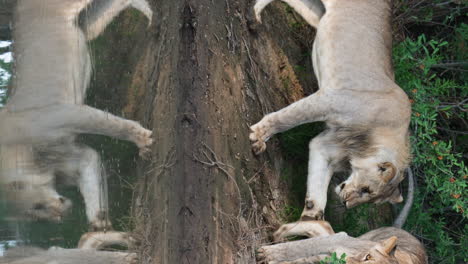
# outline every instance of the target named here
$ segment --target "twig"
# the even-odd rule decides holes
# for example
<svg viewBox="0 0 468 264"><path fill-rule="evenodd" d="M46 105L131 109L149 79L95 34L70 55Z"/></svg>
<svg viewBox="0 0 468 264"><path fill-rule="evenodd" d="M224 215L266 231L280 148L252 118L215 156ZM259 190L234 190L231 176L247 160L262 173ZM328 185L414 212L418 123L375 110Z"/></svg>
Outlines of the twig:
<svg viewBox="0 0 468 264"><path fill-rule="evenodd" d="M465 107L464 109L464 105L468 104L468 98L467 98L462 101L458 103L445 103L438 106L438 109L440 109L448 107L457 108L463 112L464 112L468 111Z"/></svg>
<svg viewBox="0 0 468 264"><path fill-rule="evenodd" d="M242 205L241 207L242 199L241 192L239 187L234 177L229 173L227 169L234 169L233 167L220 161L214 151L208 146L204 143L202 143L203 147L205 148L204 150L200 150L201 154L206 158L203 160L198 156L193 153L193 157L195 161L199 162L209 167L214 167L218 169L224 173L234 184L236 188L238 195L239 208L238 217L242 216L241 215L241 213Z"/></svg>
<svg viewBox="0 0 468 264"><path fill-rule="evenodd" d="M451 62L447 63L443 63L435 64L431 65L431 68L446 67L455 67L464 66L468 66L468 62Z"/></svg>
<svg viewBox="0 0 468 264"><path fill-rule="evenodd" d="M250 179L246 181L248 185L249 184L258 176L256 175L259 175L262 170L263 172L263 169L266 165L267 162L264 162L262 166Z"/></svg>
<svg viewBox="0 0 468 264"><path fill-rule="evenodd" d="M468 132L464 131L453 130L441 127L438 127L436 128L444 131L455 133L458 134L468 135Z"/></svg>
<svg viewBox="0 0 468 264"><path fill-rule="evenodd" d="M160 170L156 173L156 177L163 173L165 170L170 168L175 165L176 161L175 156L175 149L172 149L166 156L163 162L164 163L158 166L154 167L153 167L149 170L145 172L145 174L149 174L156 170L156 169ZM155 164L155 162L152 162L152 164Z"/></svg>

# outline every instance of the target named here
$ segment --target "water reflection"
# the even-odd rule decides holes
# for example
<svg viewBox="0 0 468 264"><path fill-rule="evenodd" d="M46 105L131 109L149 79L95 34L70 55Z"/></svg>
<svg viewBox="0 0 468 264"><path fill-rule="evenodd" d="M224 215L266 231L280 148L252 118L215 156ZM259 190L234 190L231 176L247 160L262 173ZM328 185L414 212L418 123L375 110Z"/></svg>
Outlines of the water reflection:
<svg viewBox="0 0 468 264"><path fill-rule="evenodd" d="M116 220L128 213L132 191L129 187L134 177L137 146L141 155L147 154L152 143L151 132L136 122L118 117L106 112L83 105L91 78L91 61L87 42L96 38L119 13L129 7L135 7L151 21L152 12L146 0L104 0L100 1L84 0L69 1L55 0L38 1L18 0L16 4L13 20L14 74L7 94L7 83L11 76L7 63L11 53L3 53L0 75L0 177L2 189L1 225L8 230L0 239L4 239L2 250L21 244L28 244L44 248L55 246L75 248L81 236L89 230L131 229L129 220ZM32 254L37 260L46 260L68 256L75 256L78 251L47 251L35 250ZM82 135L83 133L109 136L114 138L100 136ZM108 204L108 195L113 203ZM0 44L9 46L5 41ZM99 253L94 260L100 259Z"/></svg>
<svg viewBox="0 0 468 264"><path fill-rule="evenodd" d="M4 256L5 250L8 250L6 249L14 247L16 246L18 242L15 240L7 240L5 241L0 241L0 256Z"/></svg>

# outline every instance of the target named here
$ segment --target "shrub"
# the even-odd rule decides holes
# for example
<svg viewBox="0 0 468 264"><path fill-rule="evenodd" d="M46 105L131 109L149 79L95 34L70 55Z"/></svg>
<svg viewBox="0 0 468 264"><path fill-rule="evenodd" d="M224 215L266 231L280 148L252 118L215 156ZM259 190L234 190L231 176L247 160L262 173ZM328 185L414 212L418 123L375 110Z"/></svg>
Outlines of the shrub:
<svg viewBox="0 0 468 264"><path fill-rule="evenodd" d="M346 254L342 254L340 258L338 258L336 253L334 251L331 255L331 257L326 257L324 260L320 261L320 264L345 264L346 262L345 260Z"/></svg>
<svg viewBox="0 0 468 264"><path fill-rule="evenodd" d="M457 31L463 34L442 40L428 39L423 33L414 40L408 38L394 47L394 58L396 81L407 93L412 104L411 130L413 134L411 140L413 155L413 169L418 180L418 188L414 207L409 219L407 227L424 241L431 259L435 263L457 263L468 260L468 253L462 249L467 247L467 240L465 236L467 230L466 219L468 215L467 191L468 169L464 163L463 153L466 149L466 132L466 128L468 87L465 79L456 73L446 74L452 70L449 66L458 64L449 61L459 55L453 53L457 50L456 43L460 43L460 37L466 41L467 35L466 24L461 24Z"/></svg>

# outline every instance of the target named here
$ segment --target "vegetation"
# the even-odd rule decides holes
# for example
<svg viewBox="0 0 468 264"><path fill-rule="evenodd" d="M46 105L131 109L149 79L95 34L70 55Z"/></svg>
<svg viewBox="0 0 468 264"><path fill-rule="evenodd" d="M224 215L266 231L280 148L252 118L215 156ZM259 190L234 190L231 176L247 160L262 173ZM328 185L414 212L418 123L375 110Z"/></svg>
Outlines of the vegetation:
<svg viewBox="0 0 468 264"><path fill-rule="evenodd" d="M320 261L320 264L342 264L346 263L345 258L346 258L346 254L342 254L341 257L338 258L336 253L332 253L331 257L326 257L324 260Z"/></svg>
<svg viewBox="0 0 468 264"><path fill-rule="evenodd" d="M396 17L397 35L403 40L395 44L393 53L396 81L409 95L413 111L411 123L413 160L412 166L416 176L418 185L414 207L405 227L422 240L426 247L431 263L466 263L468 256L466 249L468 245L467 231L468 203L467 195L468 169L465 164L468 147L468 125L467 121L468 93L468 78L466 74L468 70L468 27L466 23L468 4L462 1L399 1L398 7L400 13Z"/></svg>
<svg viewBox="0 0 468 264"><path fill-rule="evenodd" d="M5 104L6 98L7 88L10 78L11 66L11 62L4 59L0 58L0 107L1 107ZM8 42L0 42L0 47L7 46L8 46ZM4 55L5 54L0 54L0 55Z"/></svg>

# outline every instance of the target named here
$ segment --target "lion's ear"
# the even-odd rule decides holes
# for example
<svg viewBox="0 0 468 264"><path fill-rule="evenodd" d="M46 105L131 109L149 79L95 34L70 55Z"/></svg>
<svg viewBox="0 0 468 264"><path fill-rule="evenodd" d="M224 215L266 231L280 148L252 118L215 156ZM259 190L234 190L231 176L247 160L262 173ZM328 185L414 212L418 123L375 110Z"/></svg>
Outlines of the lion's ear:
<svg viewBox="0 0 468 264"><path fill-rule="evenodd" d="M394 178L393 177L396 175L396 167L390 162L385 162L378 164L378 167L380 175L383 181L386 183L387 183Z"/></svg>
<svg viewBox="0 0 468 264"><path fill-rule="evenodd" d="M389 255L391 252L396 246L397 238L396 236L392 236L386 240L379 243L376 247L376 249L380 252L385 255Z"/></svg>

